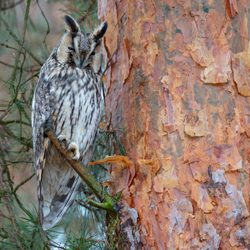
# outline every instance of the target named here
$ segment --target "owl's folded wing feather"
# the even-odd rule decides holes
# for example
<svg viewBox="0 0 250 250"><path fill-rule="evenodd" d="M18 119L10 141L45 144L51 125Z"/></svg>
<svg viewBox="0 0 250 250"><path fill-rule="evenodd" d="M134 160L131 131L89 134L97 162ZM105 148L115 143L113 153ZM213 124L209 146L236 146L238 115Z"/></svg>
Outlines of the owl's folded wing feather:
<svg viewBox="0 0 250 250"><path fill-rule="evenodd" d="M52 108L54 104L53 101L53 93L52 82L44 77L45 76L44 72L48 66L46 62L43 66L40 73L40 77L38 83L36 87L34 96L32 104L32 113L31 117L33 133L33 139L34 161L34 166L36 171L37 183L37 190L38 194L39 206L40 208L40 201L42 196L41 193L41 185L43 174L43 170L45 166L46 159L46 155L50 144L49 138L44 136L44 128L46 123L52 112ZM41 215L41 209L39 209L40 213Z"/></svg>

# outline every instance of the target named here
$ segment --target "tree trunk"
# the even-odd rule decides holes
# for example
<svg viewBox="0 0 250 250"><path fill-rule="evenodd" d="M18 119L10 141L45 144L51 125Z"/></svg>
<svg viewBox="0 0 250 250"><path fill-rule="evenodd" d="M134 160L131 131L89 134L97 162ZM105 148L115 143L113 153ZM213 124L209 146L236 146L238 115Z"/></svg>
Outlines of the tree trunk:
<svg viewBox="0 0 250 250"><path fill-rule="evenodd" d="M102 21L107 20L109 27L104 40L104 57L105 63L121 43L106 72L106 99L107 129L122 127L128 131L121 137L132 164L114 164L111 170L111 192L115 193L123 189L120 201L121 229L127 242L123 249L250 249L250 219L249 215L250 133L250 47L248 47L248 28L250 28L249 5L246 0L205 0L133 1L99 0L99 16Z"/></svg>

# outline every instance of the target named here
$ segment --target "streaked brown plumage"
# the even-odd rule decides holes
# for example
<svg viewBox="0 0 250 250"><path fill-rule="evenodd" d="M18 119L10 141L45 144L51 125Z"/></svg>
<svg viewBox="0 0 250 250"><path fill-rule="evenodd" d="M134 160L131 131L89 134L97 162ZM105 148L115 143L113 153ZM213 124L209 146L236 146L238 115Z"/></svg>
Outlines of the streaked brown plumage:
<svg viewBox="0 0 250 250"><path fill-rule="evenodd" d="M93 144L98 130L100 119L100 110L101 96L100 85L101 81L100 54L101 39L107 30L107 22L102 23L92 34L81 32L78 24L71 16L65 15L66 31L41 69L39 81L36 87L32 105L32 120L34 152L34 163L37 175L39 207L40 216L43 230L46 230L52 227L61 220L72 204L78 192L81 179L55 147L44 134L44 127L48 119L52 120L52 126L56 132L60 140L66 139L70 149L74 150L75 154L74 159L80 159L86 166L89 162L91 157Z"/></svg>

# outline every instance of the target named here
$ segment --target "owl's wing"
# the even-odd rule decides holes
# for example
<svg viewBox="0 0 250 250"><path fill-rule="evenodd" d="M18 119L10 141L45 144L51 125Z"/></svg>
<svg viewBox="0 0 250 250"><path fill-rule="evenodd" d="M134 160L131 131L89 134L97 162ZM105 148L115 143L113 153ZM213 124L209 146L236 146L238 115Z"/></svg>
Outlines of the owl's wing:
<svg viewBox="0 0 250 250"><path fill-rule="evenodd" d="M40 73L40 77L37 85L35 91L32 103L32 111L31 118L33 133L33 142L34 160L34 164L36 172L37 182L37 188L40 211L41 216L41 201L42 197L41 190L41 183L43 175L43 171L45 164L46 155L50 144L49 138L44 136L44 131L45 125L52 112L54 105L54 88L52 80L48 77L44 76L47 69L47 61L41 69Z"/></svg>

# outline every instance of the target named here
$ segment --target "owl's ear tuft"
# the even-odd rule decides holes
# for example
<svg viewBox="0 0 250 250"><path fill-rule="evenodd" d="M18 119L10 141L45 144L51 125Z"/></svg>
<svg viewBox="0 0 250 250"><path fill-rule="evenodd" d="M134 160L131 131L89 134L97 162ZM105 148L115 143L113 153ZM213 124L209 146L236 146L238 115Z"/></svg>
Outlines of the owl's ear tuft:
<svg viewBox="0 0 250 250"><path fill-rule="evenodd" d="M93 33L94 37L98 40L102 38L106 32L108 27L108 26L107 22L103 22Z"/></svg>
<svg viewBox="0 0 250 250"><path fill-rule="evenodd" d="M65 15L65 19L66 29L71 32L76 32L80 31L80 27L78 23L69 15Z"/></svg>

